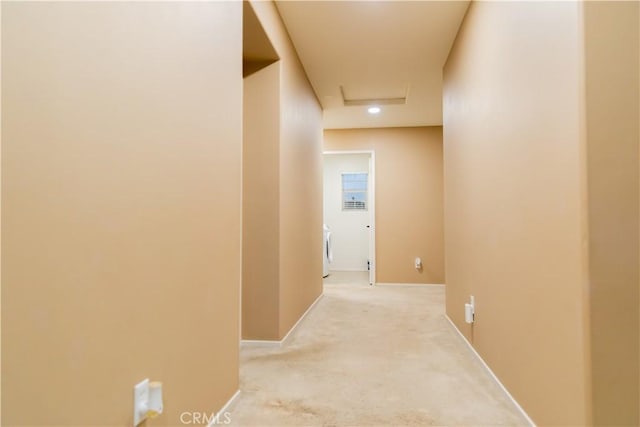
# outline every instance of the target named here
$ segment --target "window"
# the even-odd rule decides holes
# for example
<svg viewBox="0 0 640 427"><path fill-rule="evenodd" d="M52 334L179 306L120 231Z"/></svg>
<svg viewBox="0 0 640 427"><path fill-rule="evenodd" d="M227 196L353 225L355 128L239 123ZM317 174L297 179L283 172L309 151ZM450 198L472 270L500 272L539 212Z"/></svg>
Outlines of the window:
<svg viewBox="0 0 640 427"><path fill-rule="evenodd" d="M368 173L342 173L342 211L366 211L368 208Z"/></svg>

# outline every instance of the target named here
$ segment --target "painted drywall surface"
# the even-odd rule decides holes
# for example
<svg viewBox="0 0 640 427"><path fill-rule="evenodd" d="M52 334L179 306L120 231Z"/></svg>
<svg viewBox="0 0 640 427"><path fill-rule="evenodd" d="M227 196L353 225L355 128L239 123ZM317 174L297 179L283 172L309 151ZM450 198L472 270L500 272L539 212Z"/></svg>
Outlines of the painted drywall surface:
<svg viewBox="0 0 640 427"><path fill-rule="evenodd" d="M242 325L242 339L279 340L279 197L280 95L280 63L276 62L244 78L243 107L243 190Z"/></svg>
<svg viewBox="0 0 640 427"><path fill-rule="evenodd" d="M416 127L412 128L391 128L336 130L324 130L324 150L375 150L376 234L376 281L382 283L444 283L443 206L442 127ZM424 267L421 272L414 268L414 257L421 257Z"/></svg>
<svg viewBox="0 0 640 427"><path fill-rule="evenodd" d="M583 250L585 214L583 203L584 188L582 91L581 5L573 2L472 2L444 69L444 139L447 314L467 337L511 393L538 425L586 425L589 421L586 309L584 301L586 266ZM464 305L470 294L476 297L476 321L473 328L464 323Z"/></svg>
<svg viewBox="0 0 640 427"><path fill-rule="evenodd" d="M251 1L257 16L281 60L280 89L280 215L280 274L279 329L280 337L283 338L322 291L322 111L273 2Z"/></svg>
<svg viewBox="0 0 640 427"><path fill-rule="evenodd" d="M593 389L593 421L595 425L640 425L638 381L638 346L640 333L637 325L638 313L638 234L639 230L638 201L639 96L639 33L638 2L586 2L584 6L588 180L589 253L591 348Z"/></svg>
<svg viewBox="0 0 640 427"><path fill-rule="evenodd" d="M2 134L1 130L2 126L2 102L0 102L0 163L1 165L2 154ZM2 214L1 216L2 208L2 190L0 184L0 242L2 241ZM2 56L0 53L0 101L2 98ZM2 5L0 2L0 47L2 44ZM2 388L0 383L0 425L2 422ZM2 292L0 292L0 330L2 326ZM0 243L0 278L2 277L2 246ZM0 341L0 368L2 365L2 344ZM0 167L0 174L1 172L1 166Z"/></svg>
<svg viewBox="0 0 640 427"><path fill-rule="evenodd" d="M239 290L240 273L241 49L241 3L25 3L2 4L2 201L4 230L2 244L2 425L132 425L132 386L146 377L164 382L164 412L152 425L179 425L182 411L217 412L238 388Z"/></svg>
<svg viewBox="0 0 640 427"><path fill-rule="evenodd" d="M342 173L369 173L370 154L349 154L337 155L329 154L324 156L324 201L323 206L324 222L331 229L332 250L333 260L329 267L334 271L367 271L367 263L369 256L369 230L366 226L370 224L370 205L366 211L343 211L342 206Z"/></svg>

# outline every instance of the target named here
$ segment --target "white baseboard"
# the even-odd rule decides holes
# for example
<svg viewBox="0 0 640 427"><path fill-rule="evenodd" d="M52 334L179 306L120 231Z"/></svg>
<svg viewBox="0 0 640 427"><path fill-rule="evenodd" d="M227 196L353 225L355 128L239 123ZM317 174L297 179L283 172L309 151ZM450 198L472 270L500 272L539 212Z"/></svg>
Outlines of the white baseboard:
<svg viewBox="0 0 640 427"><path fill-rule="evenodd" d="M366 269L350 268L344 268L346 269L341 268L337 268L335 269L331 269L330 268L329 273L351 272L367 272L370 271L365 268Z"/></svg>
<svg viewBox="0 0 640 427"><path fill-rule="evenodd" d="M281 345L281 341L275 340L244 340L244 339L240 341L241 347L280 347Z"/></svg>
<svg viewBox="0 0 640 427"><path fill-rule="evenodd" d="M241 392L240 390L237 390L229 400L225 404L216 414L214 419L209 422L208 427L211 427L219 424L217 420L225 420L224 413L228 411L239 396Z"/></svg>
<svg viewBox="0 0 640 427"><path fill-rule="evenodd" d="M536 425L520 405L509 392L495 374L462 333L448 316L447 314L442 315L446 318L454 330L468 347L495 382L503 391L515 406L521 414L527 421L531 427L536 427Z"/></svg>
<svg viewBox="0 0 640 427"><path fill-rule="evenodd" d="M317 304L320 301L324 294L322 292L316 299L307 309L289 331L283 338L280 342L281 342L281 345L285 345L288 340L292 335L293 333L298 327L308 314Z"/></svg>
<svg viewBox="0 0 640 427"><path fill-rule="evenodd" d="M298 320L281 340L241 340L241 347L281 347L286 344L294 332L308 314L317 304L323 296L325 294L321 293L311 305L307 309Z"/></svg>
<svg viewBox="0 0 640 427"><path fill-rule="evenodd" d="M446 285L444 284L438 284L416 283L381 283L377 282L379 283L375 283L375 286L399 286L420 287L429 286L436 287L443 287Z"/></svg>

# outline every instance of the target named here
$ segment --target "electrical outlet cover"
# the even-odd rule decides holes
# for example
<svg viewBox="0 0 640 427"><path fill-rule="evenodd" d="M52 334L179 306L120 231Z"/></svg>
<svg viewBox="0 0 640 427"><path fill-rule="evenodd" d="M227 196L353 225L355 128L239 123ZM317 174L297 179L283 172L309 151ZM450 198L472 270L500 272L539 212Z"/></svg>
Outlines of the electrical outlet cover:
<svg viewBox="0 0 640 427"><path fill-rule="evenodd" d="M146 417L146 407L148 403L149 399L149 379L146 379L134 386L133 425L134 427L139 425Z"/></svg>

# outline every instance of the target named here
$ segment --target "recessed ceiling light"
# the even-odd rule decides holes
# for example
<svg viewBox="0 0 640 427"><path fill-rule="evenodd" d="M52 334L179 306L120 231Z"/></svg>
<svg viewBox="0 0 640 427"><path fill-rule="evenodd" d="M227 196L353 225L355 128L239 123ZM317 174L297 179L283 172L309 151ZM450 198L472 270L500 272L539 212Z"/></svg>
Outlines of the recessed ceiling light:
<svg viewBox="0 0 640 427"><path fill-rule="evenodd" d="M381 110L380 107L374 106L368 108L368 113L371 114L376 114L380 113Z"/></svg>

